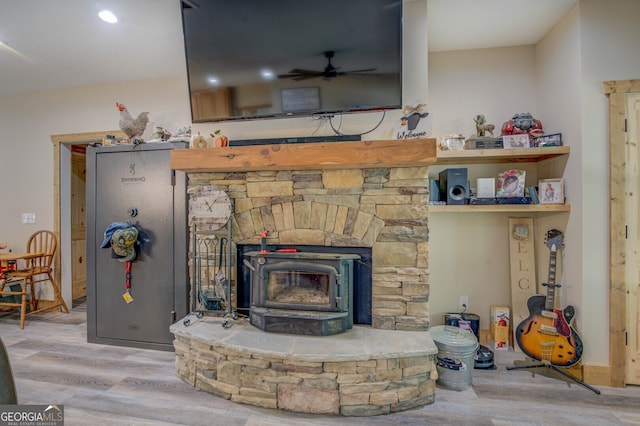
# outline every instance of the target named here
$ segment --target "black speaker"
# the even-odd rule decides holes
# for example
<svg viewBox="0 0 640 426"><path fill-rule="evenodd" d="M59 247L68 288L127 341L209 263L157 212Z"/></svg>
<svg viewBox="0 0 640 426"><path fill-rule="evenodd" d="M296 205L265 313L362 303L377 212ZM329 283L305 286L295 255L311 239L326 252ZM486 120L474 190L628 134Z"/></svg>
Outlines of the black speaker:
<svg viewBox="0 0 640 426"><path fill-rule="evenodd" d="M469 183L467 173L467 168L450 168L444 170L439 173L440 201L444 201L448 204L466 204L470 194L469 187Z"/></svg>

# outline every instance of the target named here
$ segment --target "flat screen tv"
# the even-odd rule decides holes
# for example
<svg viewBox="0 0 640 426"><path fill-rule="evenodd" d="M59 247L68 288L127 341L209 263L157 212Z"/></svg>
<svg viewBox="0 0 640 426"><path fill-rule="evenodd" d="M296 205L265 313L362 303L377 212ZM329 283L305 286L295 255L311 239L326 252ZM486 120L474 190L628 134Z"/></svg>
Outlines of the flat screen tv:
<svg viewBox="0 0 640 426"><path fill-rule="evenodd" d="M402 88L402 0L181 0L185 49L193 122L260 119L320 114L325 115L400 108Z"/></svg>

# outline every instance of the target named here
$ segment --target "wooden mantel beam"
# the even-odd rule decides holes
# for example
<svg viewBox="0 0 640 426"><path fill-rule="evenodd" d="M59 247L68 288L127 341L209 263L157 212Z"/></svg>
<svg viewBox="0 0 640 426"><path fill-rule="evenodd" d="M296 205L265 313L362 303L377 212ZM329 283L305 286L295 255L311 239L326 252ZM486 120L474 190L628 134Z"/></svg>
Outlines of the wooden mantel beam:
<svg viewBox="0 0 640 426"><path fill-rule="evenodd" d="M180 149L171 151L171 168L187 172L226 172L268 170L348 169L353 168L399 167L428 166L436 162L436 140L432 138L420 139L306 143L265 145L240 146L220 148L190 149Z"/></svg>

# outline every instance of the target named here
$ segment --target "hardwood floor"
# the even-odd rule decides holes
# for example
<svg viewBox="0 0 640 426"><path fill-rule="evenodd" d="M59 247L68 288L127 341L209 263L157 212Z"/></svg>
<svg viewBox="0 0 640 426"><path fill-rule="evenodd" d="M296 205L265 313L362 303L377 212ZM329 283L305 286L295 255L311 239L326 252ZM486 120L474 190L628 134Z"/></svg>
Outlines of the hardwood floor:
<svg viewBox="0 0 640 426"><path fill-rule="evenodd" d="M80 304L72 309L71 314L45 313L28 317L24 330L20 330L18 313L0 313L0 335L7 348L14 374L20 404L64 404L65 425L244 425L248 426L313 425L601 425L640 425L640 387L615 388L599 387L600 395L578 385L546 376L548 368L532 376L531 370L506 371L506 366L524 358L521 354L499 351L496 355L497 370L473 370L473 388L459 392L437 387L435 403L422 408L383 416L359 418L299 414L236 404L222 398L198 391L175 378L173 353L124 347L90 344L86 342L86 305Z"/></svg>

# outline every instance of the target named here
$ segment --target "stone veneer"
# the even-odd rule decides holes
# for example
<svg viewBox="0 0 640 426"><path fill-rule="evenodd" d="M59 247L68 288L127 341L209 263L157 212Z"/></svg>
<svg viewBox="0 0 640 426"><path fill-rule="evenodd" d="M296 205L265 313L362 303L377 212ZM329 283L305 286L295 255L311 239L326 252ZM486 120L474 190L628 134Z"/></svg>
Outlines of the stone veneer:
<svg viewBox="0 0 640 426"><path fill-rule="evenodd" d="M225 190L233 201L232 234L234 244L259 244L261 231L268 230L268 244L371 247L372 251L372 324L373 328L404 330L429 330L428 293L428 167L407 167L336 170L276 171L262 171L235 173L189 173L189 189L205 185L215 185Z"/></svg>
<svg viewBox="0 0 640 426"><path fill-rule="evenodd" d="M435 357L437 350L428 332L402 331L390 331L358 326L342 334L327 337L290 335L264 332L241 319L228 328L222 328L220 318L206 317L187 326L178 322L170 327L175 336L176 372L183 381L199 389L239 403L297 412L321 414L339 414L345 416L367 416L392 413L426 405L434 401L437 376Z"/></svg>
<svg viewBox="0 0 640 426"><path fill-rule="evenodd" d="M232 229L232 253L236 253L235 244L260 244L260 232L268 230L268 244L368 247L372 249L372 331L397 330L399 334L421 332L431 343L427 351L416 356L389 346L386 354L355 353L348 361L337 361L333 354L317 354L311 360L301 356L265 355L259 350L238 349L216 340L203 339L174 325L177 376L197 388L241 403L300 412L352 415L373 415L403 410L433 402L435 393L435 347L426 332L429 328L428 237L428 167L383 168L367 169L223 172L189 173L189 191L204 185L214 185L225 190L233 202ZM387 342L381 339L380 346L384 348ZM334 340L338 336L321 337Z"/></svg>

